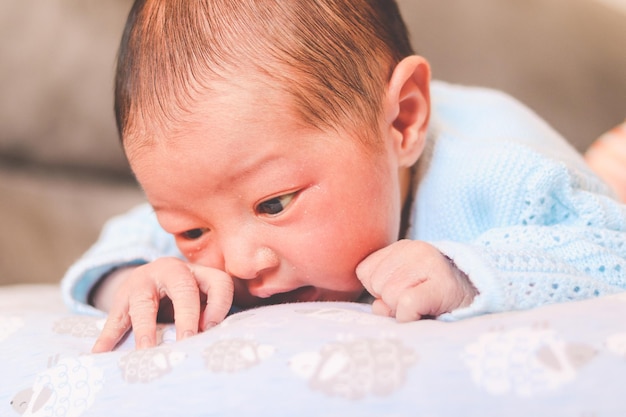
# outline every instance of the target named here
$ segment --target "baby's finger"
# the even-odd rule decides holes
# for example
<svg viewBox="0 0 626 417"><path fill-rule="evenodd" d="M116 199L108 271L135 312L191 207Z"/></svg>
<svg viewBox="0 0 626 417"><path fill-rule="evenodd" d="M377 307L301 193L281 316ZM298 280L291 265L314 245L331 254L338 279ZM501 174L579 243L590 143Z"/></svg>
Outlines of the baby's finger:
<svg viewBox="0 0 626 417"><path fill-rule="evenodd" d="M387 257L391 249L389 246L372 253L357 265L356 272L357 277L369 293L375 297L379 298L381 294L380 281L377 277L377 270Z"/></svg>
<svg viewBox="0 0 626 417"><path fill-rule="evenodd" d="M398 322L408 322L420 320L423 316L436 316L440 313L438 304L440 304L439 298L433 296L427 285L419 285L414 287L406 289L401 296L398 297L396 306L395 317Z"/></svg>
<svg viewBox="0 0 626 417"><path fill-rule="evenodd" d="M151 292L147 287L145 291L134 291L129 301L129 313L132 324L135 340L136 349L144 349L152 347L156 345L156 328L158 308L160 300L160 296L157 292L155 288L151 288Z"/></svg>
<svg viewBox="0 0 626 417"><path fill-rule="evenodd" d="M233 279L227 274L222 271L197 265L191 265L190 267L198 285L202 293L206 294L206 300L207 304L202 315L200 326L201 330L204 331L223 321L232 306L234 293L234 286Z"/></svg>
<svg viewBox="0 0 626 417"><path fill-rule="evenodd" d="M166 290L168 295L171 299L174 310L174 317L177 335L177 340L181 340L197 334L199 325L200 311L200 296L198 284L191 272L187 268L186 275L178 275L175 280L169 284Z"/></svg>
<svg viewBox="0 0 626 417"><path fill-rule="evenodd" d="M374 314L386 317L393 317L393 312L382 299L376 299L372 304L372 311Z"/></svg>
<svg viewBox="0 0 626 417"><path fill-rule="evenodd" d="M112 351L124 336L131 329L131 321L128 312L128 302L123 302L117 305L113 305L108 317L104 325L103 329L92 348L92 353L100 353Z"/></svg>

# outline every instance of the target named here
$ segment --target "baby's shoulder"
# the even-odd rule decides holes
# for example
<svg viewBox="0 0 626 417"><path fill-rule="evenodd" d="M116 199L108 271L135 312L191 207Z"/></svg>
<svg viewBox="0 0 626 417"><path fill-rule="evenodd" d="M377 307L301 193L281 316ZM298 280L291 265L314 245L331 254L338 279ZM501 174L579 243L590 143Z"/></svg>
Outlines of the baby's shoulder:
<svg viewBox="0 0 626 417"><path fill-rule="evenodd" d="M484 160L490 154L506 155L515 154L526 154L530 160L549 159L582 169L585 165L579 152L545 121L529 108L511 96L501 91L480 87L457 85L434 81L432 85L432 110L431 139L439 148L448 147L462 154L466 158L475 157Z"/></svg>

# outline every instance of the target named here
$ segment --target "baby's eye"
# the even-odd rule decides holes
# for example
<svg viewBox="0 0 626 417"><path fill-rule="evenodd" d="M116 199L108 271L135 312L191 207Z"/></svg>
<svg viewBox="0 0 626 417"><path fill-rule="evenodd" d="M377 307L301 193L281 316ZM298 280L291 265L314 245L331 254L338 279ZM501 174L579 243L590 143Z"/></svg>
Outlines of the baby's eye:
<svg viewBox="0 0 626 417"><path fill-rule="evenodd" d="M192 229L181 233L180 235L183 239L188 240L195 240L200 238L206 231L206 229L202 228L195 228L197 229Z"/></svg>
<svg viewBox="0 0 626 417"><path fill-rule="evenodd" d="M294 198L297 192L286 194L281 196L275 197L260 203L256 209L258 213L263 214L274 215L278 214L284 210Z"/></svg>

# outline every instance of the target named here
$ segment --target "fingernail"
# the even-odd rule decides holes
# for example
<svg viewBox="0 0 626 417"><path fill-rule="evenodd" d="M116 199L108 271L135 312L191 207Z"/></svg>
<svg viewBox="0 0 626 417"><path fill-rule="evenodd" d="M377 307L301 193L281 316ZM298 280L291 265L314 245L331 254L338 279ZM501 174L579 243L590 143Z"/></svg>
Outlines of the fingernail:
<svg viewBox="0 0 626 417"><path fill-rule="evenodd" d="M140 338L138 349L146 349L150 347L151 346L151 342L149 337L148 336L144 336Z"/></svg>
<svg viewBox="0 0 626 417"><path fill-rule="evenodd" d="M182 338L183 340L191 337L195 335L195 332L191 331L192 330L188 330L183 333Z"/></svg>
<svg viewBox="0 0 626 417"><path fill-rule="evenodd" d="M203 327L203 331L206 331L213 327L214 327L218 324L217 323L213 321L209 321L205 323Z"/></svg>
<svg viewBox="0 0 626 417"><path fill-rule="evenodd" d="M92 348L91 353L95 354L104 352L105 351L102 347L100 342L96 341L96 342Z"/></svg>

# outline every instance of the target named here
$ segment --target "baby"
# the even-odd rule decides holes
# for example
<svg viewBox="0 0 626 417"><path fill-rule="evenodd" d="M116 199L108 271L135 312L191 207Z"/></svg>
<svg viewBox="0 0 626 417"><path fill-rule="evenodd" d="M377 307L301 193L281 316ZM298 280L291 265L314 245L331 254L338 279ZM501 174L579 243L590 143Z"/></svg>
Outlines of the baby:
<svg viewBox="0 0 626 417"><path fill-rule="evenodd" d="M119 51L115 100L118 129L128 161L150 204L111 221L94 247L69 270L62 284L66 300L75 311L108 310L107 321L93 351L110 351L132 326L139 349L155 345L157 320L174 320L179 340L217 324L233 309L289 302L373 299L373 312L405 322L427 317L450 320L614 293L626 289L626 210L584 163L580 155L533 113L506 95L493 91L432 82L428 61L414 53L396 4L391 0L203 0L137 0L131 11Z"/></svg>

